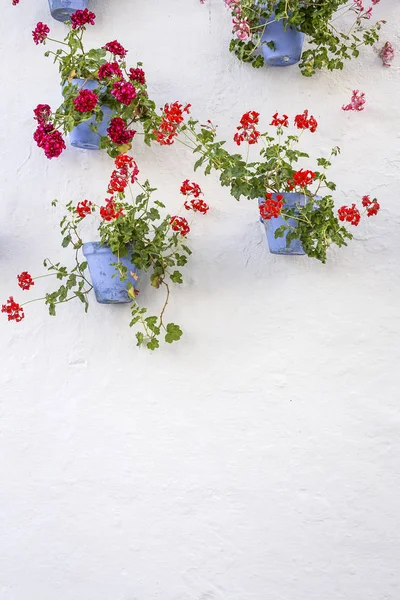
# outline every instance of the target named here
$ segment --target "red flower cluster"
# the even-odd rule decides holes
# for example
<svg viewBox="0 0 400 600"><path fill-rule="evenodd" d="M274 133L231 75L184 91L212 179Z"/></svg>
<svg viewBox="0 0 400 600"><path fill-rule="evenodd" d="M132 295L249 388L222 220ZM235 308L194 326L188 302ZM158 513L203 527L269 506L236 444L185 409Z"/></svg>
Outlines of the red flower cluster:
<svg viewBox="0 0 400 600"><path fill-rule="evenodd" d="M117 146L121 146L130 143L136 133L136 130L128 130L125 122L121 117L116 117L110 120L110 124L107 130L107 133L109 137Z"/></svg>
<svg viewBox="0 0 400 600"><path fill-rule="evenodd" d="M366 195L362 197L362 205L367 208L366 212L368 217L376 215L379 211L380 209L380 205L375 197L372 201L369 197L370 196Z"/></svg>
<svg viewBox="0 0 400 600"><path fill-rule="evenodd" d="M100 215L104 220L108 222L121 216L123 216L123 209L121 208L117 209L117 207L114 201L113 197L109 198L111 199L106 199L106 206L100 208Z"/></svg>
<svg viewBox="0 0 400 600"><path fill-rule="evenodd" d="M136 90L134 86L130 82L120 81L115 81L111 93L117 100L126 105L130 105L133 100L136 96Z"/></svg>
<svg viewBox="0 0 400 600"><path fill-rule="evenodd" d="M75 107L77 111L82 112L80 113L92 112L96 106L98 102L98 96L93 92L89 90L85 89L81 89L77 97L73 101Z"/></svg>
<svg viewBox="0 0 400 600"><path fill-rule="evenodd" d="M129 78L131 81L139 83L144 85L146 81L145 78L145 72L140 68L131 68L129 72Z"/></svg>
<svg viewBox="0 0 400 600"><path fill-rule="evenodd" d="M340 221L346 221L350 223L355 226L359 225L361 215L354 202L351 207L342 206L342 207L338 209L338 216Z"/></svg>
<svg viewBox="0 0 400 600"><path fill-rule="evenodd" d="M24 312L22 306L16 302L11 295L10 297L5 305L2 305L1 312L6 313L8 317L8 321L16 320L16 322L20 322L25 317Z"/></svg>
<svg viewBox="0 0 400 600"><path fill-rule="evenodd" d="M19 287L23 290L28 290L34 285L34 281L30 274L26 271L21 273L21 274L17 276L17 279Z"/></svg>
<svg viewBox="0 0 400 600"><path fill-rule="evenodd" d="M92 212L92 202L88 201L89 200L85 200L78 203L75 210L79 217L83 219L86 216Z"/></svg>
<svg viewBox="0 0 400 600"><path fill-rule="evenodd" d="M34 119L38 121L38 123L43 123L47 122L51 114L51 109L49 105L45 104L38 104L36 108L34 110Z"/></svg>
<svg viewBox="0 0 400 600"><path fill-rule="evenodd" d="M288 116L284 114L282 118L279 118L278 112L273 115L270 125L275 126L281 126L288 127L289 123L288 120Z"/></svg>
<svg viewBox="0 0 400 600"><path fill-rule="evenodd" d="M313 115L308 118L308 110L304 110L304 112L295 116L294 122L298 129L308 129L312 133L316 131L318 123Z"/></svg>
<svg viewBox="0 0 400 600"><path fill-rule="evenodd" d="M202 192L200 187L197 183L193 182L190 183L188 179L181 184L180 192L188 198L185 202L184 206L186 210L191 210L205 214L208 212L209 208L208 204L203 200L199 197ZM194 198L190 198L191 195Z"/></svg>
<svg viewBox="0 0 400 600"><path fill-rule="evenodd" d="M18 2L21 0L12 0L12 5L14 6L20 3Z"/></svg>
<svg viewBox="0 0 400 600"><path fill-rule="evenodd" d="M60 132L54 129L53 125L50 123L40 123L34 133L33 137L39 148L43 148L46 157L50 159L54 157L58 157L66 147L65 143Z"/></svg>
<svg viewBox="0 0 400 600"><path fill-rule="evenodd" d="M266 199L259 207L260 215L263 220L268 220L272 218L278 218L284 205L284 197L280 194L276 194L276 199L274 199L272 193L266 193Z"/></svg>
<svg viewBox="0 0 400 600"><path fill-rule="evenodd" d="M104 46L101 48L105 49L115 56L125 57L127 53L127 52L120 43L116 40L113 41L108 43Z"/></svg>
<svg viewBox="0 0 400 600"><path fill-rule="evenodd" d="M189 114L191 105L187 104L184 108L179 102L173 102L175 103L165 105L163 114L158 131L154 129L154 133L157 137L157 141L162 145L171 145L178 133L178 126L184 119L184 112Z"/></svg>
<svg viewBox="0 0 400 600"><path fill-rule="evenodd" d="M107 62L101 66L100 67L98 71L98 76L100 80L113 77L115 76L120 77L122 78L123 76L122 72L118 63L116 62Z"/></svg>
<svg viewBox="0 0 400 600"><path fill-rule="evenodd" d="M71 17L71 21L72 29L75 29L80 27L84 28L85 25L88 24L94 25L94 21L97 16L86 8L83 10L78 10L73 13Z"/></svg>
<svg viewBox="0 0 400 600"><path fill-rule="evenodd" d="M194 212L198 212L202 214L206 214L209 210L209 206L206 202L199 198L193 198L193 199L185 201L184 205L186 210L193 210Z"/></svg>
<svg viewBox="0 0 400 600"><path fill-rule="evenodd" d="M189 233L190 229L189 225L187 221L184 217L174 216L170 219L170 223L173 231L178 232L184 237L185 236Z"/></svg>
<svg viewBox="0 0 400 600"><path fill-rule="evenodd" d="M35 44L37 45L40 43L44 43L50 30L50 28L45 24L41 22L38 22L35 28L32 32L33 39Z"/></svg>
<svg viewBox="0 0 400 600"><path fill-rule="evenodd" d="M234 140L239 147L242 142L247 141L249 145L257 143L260 133L255 127L259 122L259 113L253 111L249 111L243 115L240 121L240 126L237 127L238 132L234 136Z"/></svg>
<svg viewBox="0 0 400 600"><path fill-rule="evenodd" d="M123 193L129 181L133 184L137 181L137 175L140 173L136 163L132 157L122 154L115 159L115 166L117 167L112 173L108 189L108 193Z"/></svg>
<svg viewBox="0 0 400 600"><path fill-rule="evenodd" d="M298 171L294 172L293 177L292 175L292 180L288 180L288 184L290 189L298 186L303 188L309 185L313 182L316 175L315 173L309 170L304 171L302 168Z"/></svg>
<svg viewBox="0 0 400 600"><path fill-rule="evenodd" d="M190 183L188 179L186 179L182 184L180 190L180 192L184 195L192 195L196 198L198 198L202 192L200 187L198 184L194 182Z"/></svg>

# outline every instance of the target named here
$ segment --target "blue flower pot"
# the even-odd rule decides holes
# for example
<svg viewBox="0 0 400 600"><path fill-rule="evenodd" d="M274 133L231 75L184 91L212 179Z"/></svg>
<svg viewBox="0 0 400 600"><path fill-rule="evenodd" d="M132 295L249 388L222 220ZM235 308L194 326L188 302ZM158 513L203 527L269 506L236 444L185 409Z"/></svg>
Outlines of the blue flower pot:
<svg viewBox="0 0 400 600"><path fill-rule="evenodd" d="M113 254L108 246L101 245L100 242L90 242L83 244L83 253L87 260L91 278L94 289L97 302L103 304L116 304L132 302L132 298L128 295L127 288L127 283L130 282L136 289L138 282L138 277L139 271L136 266L132 264L129 257L120 257L119 262L128 268L128 278L124 281L120 281L119 272L110 264L118 262L117 256Z"/></svg>
<svg viewBox="0 0 400 600"><path fill-rule="evenodd" d="M281 217L274 218L267 220L263 220L260 216L260 221L264 224L270 252L274 254L289 255L305 255L301 242L297 239L292 241L288 248L286 245L286 238L287 232L286 230L283 237L276 238L275 233L277 229L286 223L294 227L297 227L297 220L293 218L286 219L286 221ZM302 206L305 202L304 194L299 193L282 193L286 207L291 208L298 205ZM264 202L265 198L259 198L258 203L261 204ZM274 200L276 200L277 193L272 195Z"/></svg>
<svg viewBox="0 0 400 600"><path fill-rule="evenodd" d="M52 17L57 20L63 22L70 20L71 15L77 10L83 10L88 7L88 0L49 0L49 6Z"/></svg>
<svg viewBox="0 0 400 600"><path fill-rule="evenodd" d="M266 26L265 31L262 37L263 42L273 42L275 46L275 50L273 50L263 43L261 47L266 64L273 66L288 66L299 62L301 57L304 38L304 34L292 27L287 26L285 31L285 21L279 20L271 23ZM273 14L270 19L274 18Z"/></svg>
<svg viewBox="0 0 400 600"><path fill-rule="evenodd" d="M107 131L113 111L108 106L102 105L101 108L104 116L101 122L96 122L95 116L88 120L76 126L69 134L69 139L72 146L75 147L88 150L100 150L100 136L107 136ZM82 79L72 79L73 84L78 85L79 89L87 89L92 91L98 89L100 84L94 80L90 80L86 81ZM92 124L97 124L97 132L92 131L89 126Z"/></svg>

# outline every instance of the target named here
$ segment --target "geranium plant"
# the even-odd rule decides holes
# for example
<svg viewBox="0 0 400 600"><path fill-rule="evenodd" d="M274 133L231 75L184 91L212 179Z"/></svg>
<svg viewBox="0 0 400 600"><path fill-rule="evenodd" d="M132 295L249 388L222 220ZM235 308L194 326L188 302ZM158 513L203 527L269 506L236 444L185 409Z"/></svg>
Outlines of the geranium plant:
<svg viewBox="0 0 400 600"><path fill-rule="evenodd" d="M207 175L214 169L219 171L221 185L229 187L233 197L238 200L242 197L250 199L260 199L260 214L263 220L280 217L284 220L275 233L276 237L286 237L287 247L294 240L300 240L305 253L325 263L327 258L327 250L333 243L340 247L346 244L354 235L341 223L345 222L357 227L362 214L354 202L350 207L342 206L337 212L332 192L336 191L336 184L328 179L327 170L331 165L331 159L340 152L338 147L333 148L330 156L314 159L310 165L300 167L299 162L309 161L309 154L297 148L305 129L314 134L318 127L317 119L306 111L294 117L293 124L295 132L289 132L289 116L274 114L270 123L272 130L262 133L259 129L259 113L252 111L243 114L233 138L238 146L247 145L246 157L238 153L230 153L223 147L225 142L216 140L216 127L209 121L203 125L191 118L181 121L176 127L174 136L200 156L195 164L195 168L204 167ZM380 208L378 201L364 194L362 201L364 212L368 217L376 215ZM301 201L294 206L289 206L288 194L301 194ZM250 159L252 147L259 148L258 160Z"/></svg>
<svg viewBox="0 0 400 600"><path fill-rule="evenodd" d="M46 24L39 22L33 32L33 39L36 44L45 44L50 41L58 45L58 49L45 51L45 55L53 57L59 68L63 98L63 102L56 110L52 110L48 104L39 104L34 111L37 127L34 138L38 146L43 149L48 158L58 157L66 146L63 136L82 123L90 122L90 129L97 133L107 110L110 120L104 135L100 134L99 147L106 150L112 158L129 150L136 131L134 125L140 121L145 142L149 143L154 136L153 131L156 118L155 105L148 95L145 75L140 62L133 68L128 68L126 61L127 50L116 40L107 43L101 48L85 50L83 44L84 33L88 25L94 25L95 14L86 9L76 11L68 24L68 33L62 42L49 37L50 29ZM88 83L96 83L94 89L88 89Z"/></svg>
<svg viewBox="0 0 400 600"><path fill-rule="evenodd" d="M57 306L75 299L81 300L87 312L93 286L88 269L88 263L81 255L84 243L81 227L84 220L95 217L98 221L98 232L101 245L111 250L116 259L111 264L115 278L124 284L128 298L132 301L130 326L139 326L136 333L137 345L143 345L152 350L159 347L160 335L169 343L181 339L182 329L173 322L166 323L165 314L171 291L171 284L179 284L183 282L181 269L185 266L191 251L186 242L191 227L185 217L177 215L160 215L165 208L162 202L151 199L155 191L146 180L142 185L138 180L138 168L133 158L127 155L119 155L115 160L115 167L108 186L109 197L99 206L86 199L77 203L69 202L66 206L66 214L60 222L63 248L72 248L75 266L69 268L49 259L43 261L48 273L35 278L25 270L17 277L18 285L24 291L29 290L41 277L52 276L62 282L56 290L46 293L43 297L23 303L16 302L12 295L2 307L1 311L7 315L9 320L21 321L25 316L24 305L40 300L45 302L51 315L55 315ZM164 290L164 298L159 315L148 315L147 309L141 305L138 286L140 281L139 273L147 273L152 287ZM202 192L198 184L187 180L182 183L180 191L184 198L183 208L189 213L207 214L209 207L201 197ZM139 192L135 197L132 185L139 187Z"/></svg>
<svg viewBox="0 0 400 600"><path fill-rule="evenodd" d="M329 70L342 69L346 60L359 57L359 48L364 45L371 46L379 40L379 32L383 21L379 21L367 28L361 28L371 17L373 7L381 0L371 0L371 6L366 8L363 0L280 0L224 0L231 11L234 37L230 44L230 50L242 61L251 63L254 68L264 66L264 58L259 51L264 43L274 51L274 42L263 39L267 26L274 22L283 20L285 28L291 27L307 35L310 46L303 52L299 66L303 75L312 76L318 69L325 68ZM346 16L350 17L346 31L341 31L337 18Z"/></svg>

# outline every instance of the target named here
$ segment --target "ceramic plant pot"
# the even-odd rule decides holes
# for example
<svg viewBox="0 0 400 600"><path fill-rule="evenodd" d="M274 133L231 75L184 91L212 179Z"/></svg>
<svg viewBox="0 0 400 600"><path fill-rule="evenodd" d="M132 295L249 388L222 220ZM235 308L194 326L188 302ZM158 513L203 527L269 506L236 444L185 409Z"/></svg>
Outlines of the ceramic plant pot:
<svg viewBox="0 0 400 600"><path fill-rule="evenodd" d="M83 245L83 253L88 263L89 270L97 302L104 304L116 304L132 302L132 298L128 295L127 288L127 283L130 282L136 288L138 281L139 272L136 266L132 264L129 257L121 257L118 261L128 268L128 277L126 281L121 281L118 272L112 264L118 262L117 256L113 254L108 246L101 245L100 242L88 242Z"/></svg>
<svg viewBox="0 0 400 600"><path fill-rule="evenodd" d="M273 66L287 66L295 64L299 62L301 57L304 40L304 34L293 27L285 26L285 21L279 20L271 23L266 26L265 31L262 37L263 42L274 42L274 49L272 49L264 43L261 46L264 59L266 64ZM270 19L274 18L273 14Z"/></svg>
<svg viewBox="0 0 400 600"><path fill-rule="evenodd" d="M260 222L264 225L270 252L274 254L289 255L305 255L301 242L297 239L293 240L287 248L286 241L287 231L285 231L284 236L276 238L275 233L278 228L285 224L285 222L296 228L297 222L293 217L285 220L280 216L278 217L265 220L260 217ZM285 205L289 208L300 205L304 205L304 194L291 192L292 193L285 193L279 194L284 197ZM265 199L263 198L258 198L259 205L263 203ZM272 197L275 201L278 194L273 194Z"/></svg>
<svg viewBox="0 0 400 600"><path fill-rule="evenodd" d="M69 134L70 144L74 147L89 150L100 150L100 136L107 136L107 131L113 112L108 106L102 105L101 109L103 113L103 118L101 122L96 122L95 116L88 120L77 125ZM94 80L72 79L72 83L82 89L95 90L99 88L99 83ZM91 124L96 124L97 128L97 132L92 131L90 127Z"/></svg>

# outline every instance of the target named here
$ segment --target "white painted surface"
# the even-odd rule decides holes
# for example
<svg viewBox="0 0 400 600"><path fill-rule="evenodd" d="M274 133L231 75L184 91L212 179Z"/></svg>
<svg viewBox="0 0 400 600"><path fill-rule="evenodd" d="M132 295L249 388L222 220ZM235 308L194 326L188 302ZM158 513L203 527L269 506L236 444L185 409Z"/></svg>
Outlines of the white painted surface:
<svg viewBox="0 0 400 600"><path fill-rule="evenodd" d="M331 253L327 266L305 258L274 257L268 253L255 203L236 203L215 177L196 176L212 209L207 217L199 217L191 238L195 253L182 288L176 289L170 315L185 328L183 342L153 354L135 349L126 310L93 304L87 316L77 304L61 307L57 320L49 317L41 305L29 305L23 324L0 322L1 347L0 463L1 492L0 597L5 600L394 600L400 599L399 452L400 448L399 323L400 270L399 265L399 61L386 70L371 50L340 74L303 79L297 68L255 71L238 63L226 50L230 34L229 17L219 0L202 6L195 0L123 0L113 3L98 0L90 5L98 15L96 28L87 35L95 46L116 38L128 48L131 61L143 60L153 96L159 104L177 99L193 103L193 115L219 123L221 137L230 139L243 111L258 110L265 126L276 109L292 115L308 107L320 122L320 130L308 143L319 153L338 143L343 149L332 173L338 182L338 206L368 192L377 195L383 208L379 216L359 226L353 245ZM2 46L1 143L2 184L0 250L2 302L12 293L20 299L14 276L25 269L36 274L45 255L68 262L68 252L59 248L58 215L50 206L51 199L101 199L111 163L109 157L69 149L60 159L48 161L32 142L32 109L39 101L56 105L59 99L55 67L31 41L30 31L38 20L48 22L54 34L62 35L64 26L49 19L45 1L22 0L17 8L7 0L0 25ZM192 158L183 147L147 149L136 143L135 158L172 209L179 206L178 185L191 174ZM383 0L375 12L390 21L383 35L399 48L400 7L396 0ZM367 110L358 114L339 111L354 87L367 92ZM154 292L142 295L153 306Z"/></svg>

